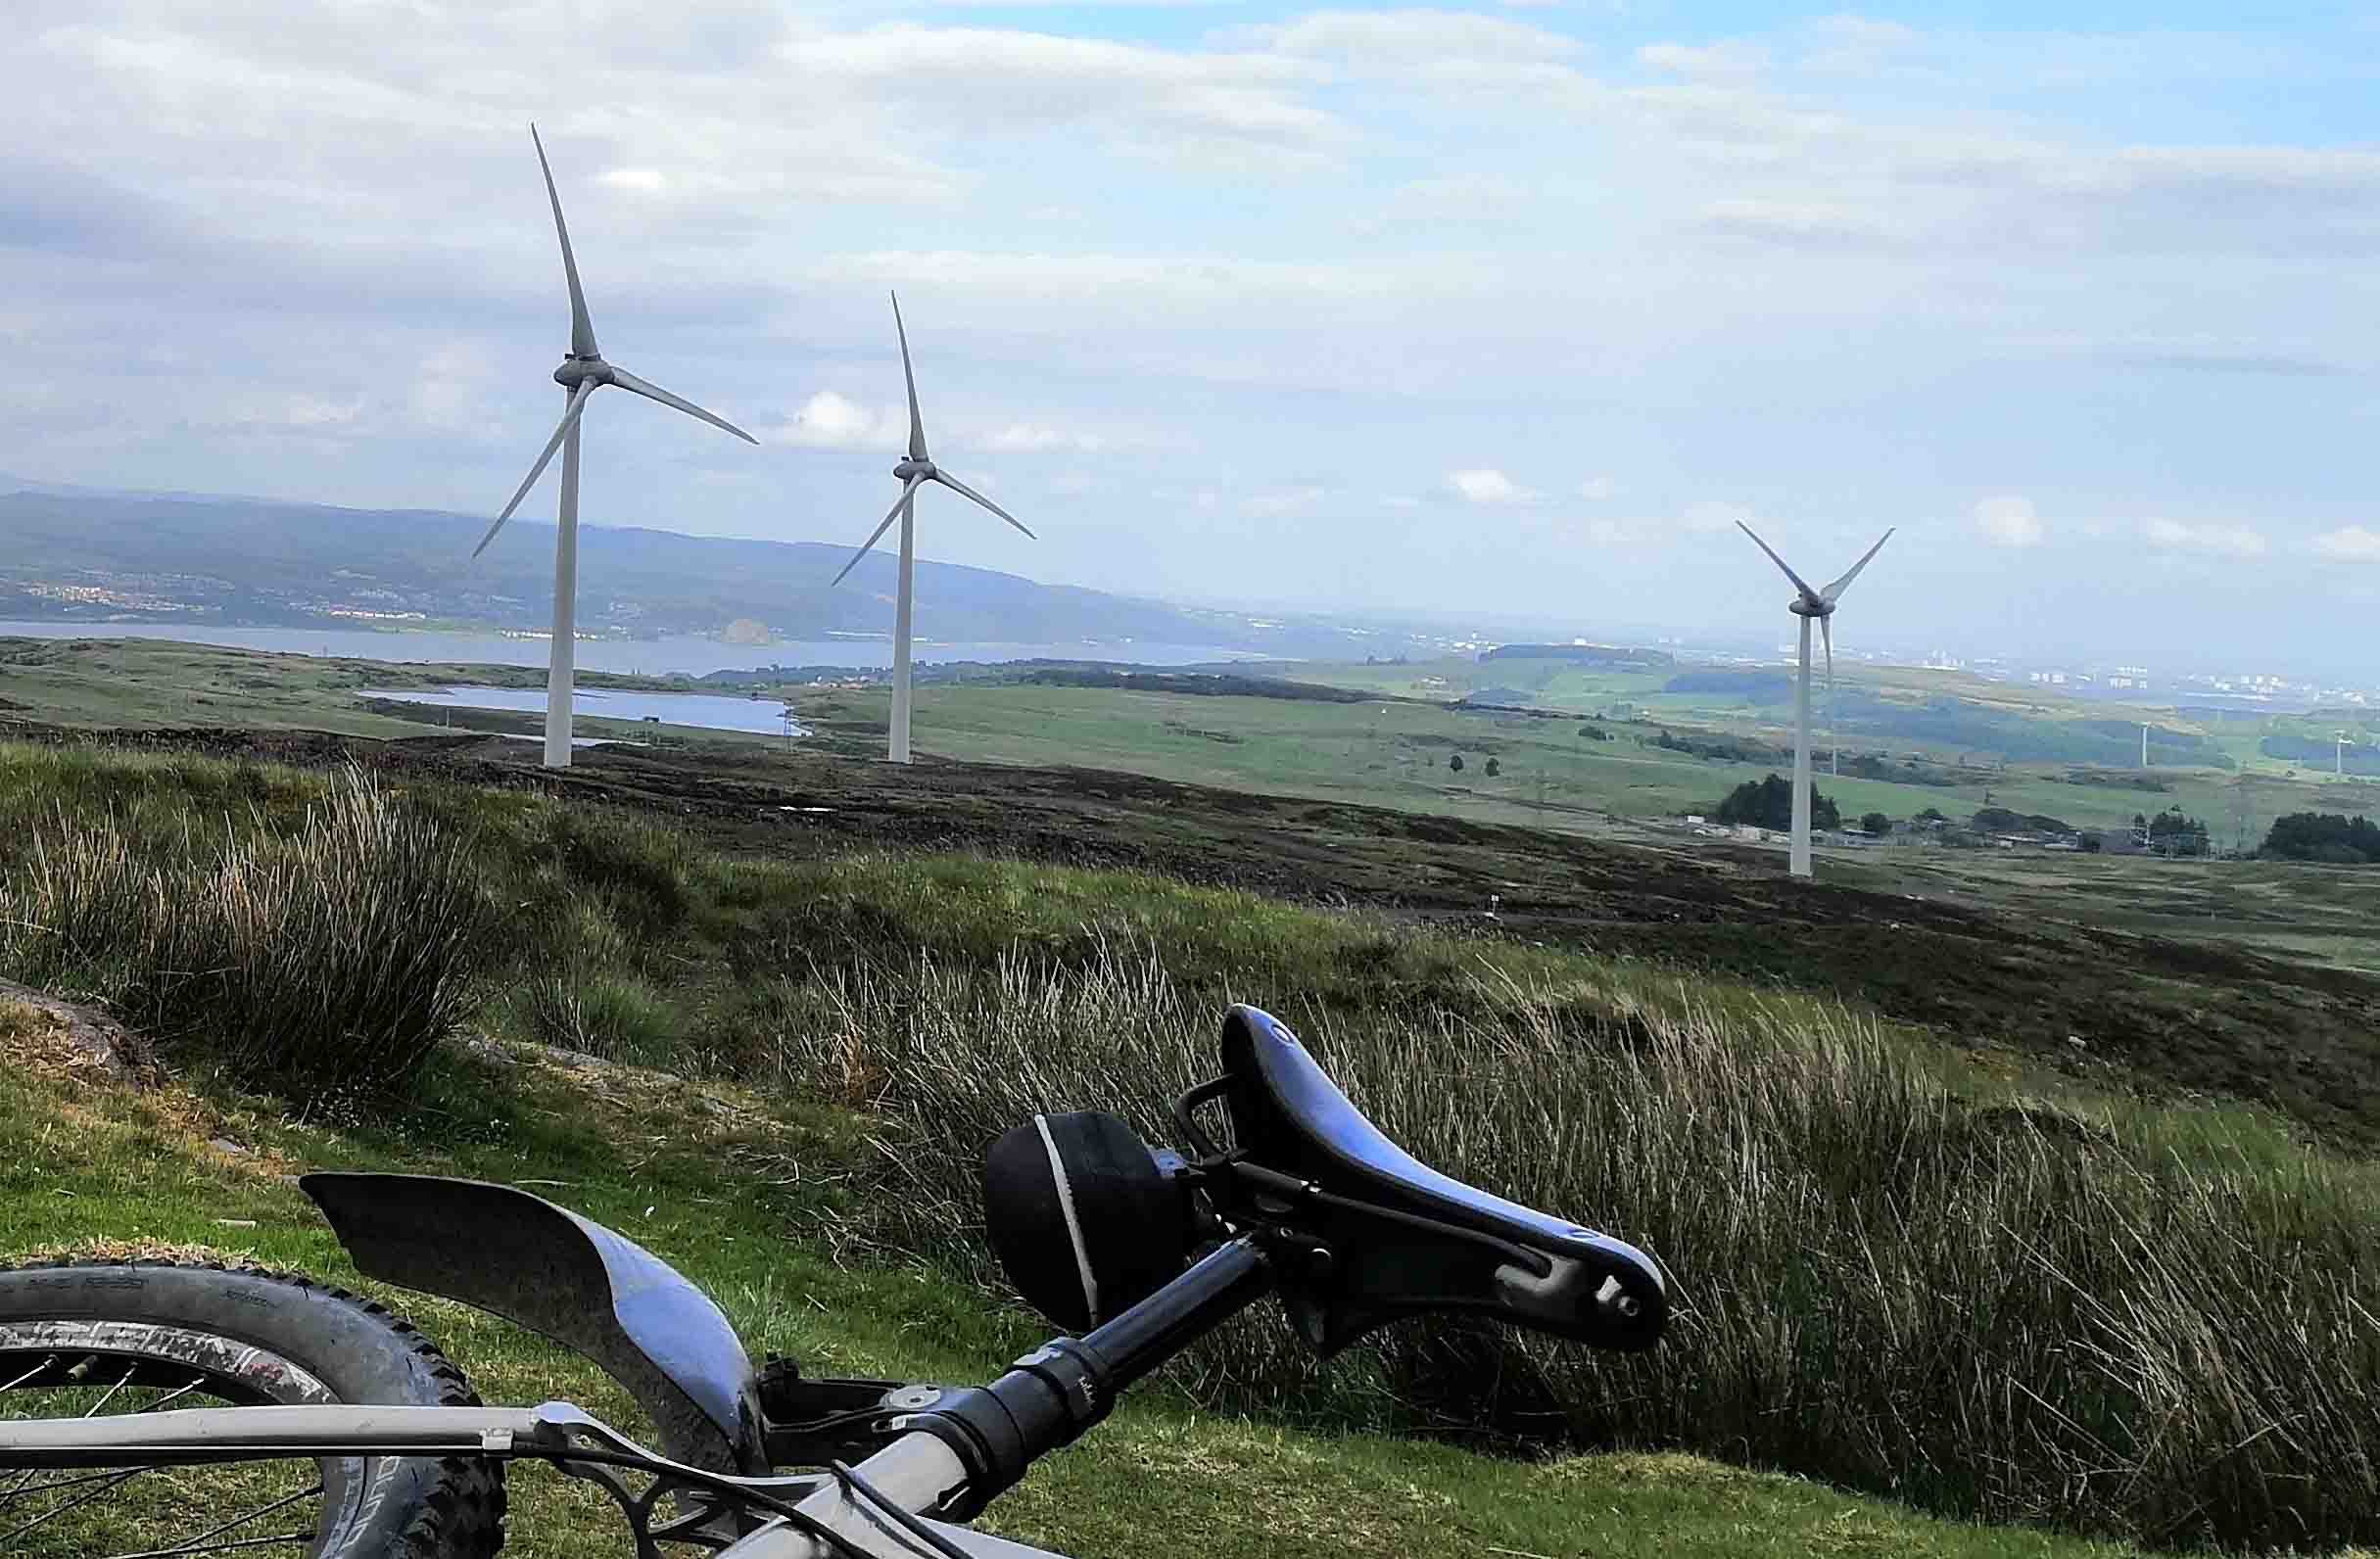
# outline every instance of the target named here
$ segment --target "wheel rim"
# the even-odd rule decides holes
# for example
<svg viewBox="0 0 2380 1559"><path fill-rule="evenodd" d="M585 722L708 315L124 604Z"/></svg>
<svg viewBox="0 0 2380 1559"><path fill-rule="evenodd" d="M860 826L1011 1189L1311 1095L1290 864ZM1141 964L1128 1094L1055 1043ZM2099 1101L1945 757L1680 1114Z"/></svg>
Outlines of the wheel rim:
<svg viewBox="0 0 2380 1559"><path fill-rule="evenodd" d="M362 1458L309 1458L90 1471L0 1468L0 1559L186 1559L222 1552L281 1559L321 1553L361 1504L369 1467ZM152 1412L173 1408L327 1403L339 1398L317 1376L272 1349L200 1329L118 1320L43 1319L0 1323L0 1427L12 1420L77 1418Z"/></svg>

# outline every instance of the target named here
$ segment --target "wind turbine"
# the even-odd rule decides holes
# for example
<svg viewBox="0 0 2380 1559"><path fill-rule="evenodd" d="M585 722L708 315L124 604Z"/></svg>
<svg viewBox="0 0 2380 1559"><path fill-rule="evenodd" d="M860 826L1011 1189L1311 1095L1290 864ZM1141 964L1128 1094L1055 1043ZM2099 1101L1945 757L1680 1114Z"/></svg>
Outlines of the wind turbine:
<svg viewBox="0 0 2380 1559"><path fill-rule="evenodd" d="M568 354L552 376L568 396L565 413L539 457L471 555L476 559L500 531L560 449L563 456L560 481L551 642L543 762L546 768L564 768L570 765L582 414L594 391L608 384L686 413L757 446L757 439L720 417L604 360L599 353L551 172L534 124L531 128L556 226L571 305L572 324Z"/></svg>
<svg viewBox="0 0 2380 1559"><path fill-rule="evenodd" d="M914 499L919 489L928 482L937 482L992 512L1031 540L1034 536L1024 525L989 499L940 469L928 455L905 331L895 294L891 298L903 362L910 415L910 430L906 456L891 469L903 487L891 509L830 586L838 586L876 544L896 518L901 522L895 627L894 686L887 754L889 760L903 765L910 762L911 667L914 547Z"/></svg>
<svg viewBox="0 0 2380 1559"><path fill-rule="evenodd" d="M1801 619L1799 638L1799 676L1796 688L1795 756L1789 861L1790 875L1811 876L1810 828L1811 824L1810 652L1811 623L1816 620L1825 641L1831 708L1833 689L1831 620L1839 597L1882 546L1896 528L1889 529L1846 573L1821 591L1812 589L1751 529L1738 520L1738 527L1779 566L1799 592L1787 609Z"/></svg>

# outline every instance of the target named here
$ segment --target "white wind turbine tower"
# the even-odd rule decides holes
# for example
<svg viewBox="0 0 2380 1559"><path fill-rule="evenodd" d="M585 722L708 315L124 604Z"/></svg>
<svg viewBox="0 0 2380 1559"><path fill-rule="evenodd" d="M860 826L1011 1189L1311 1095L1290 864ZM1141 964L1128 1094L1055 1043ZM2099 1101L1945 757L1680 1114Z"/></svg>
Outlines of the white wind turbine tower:
<svg viewBox="0 0 2380 1559"><path fill-rule="evenodd" d="M686 413L755 445L759 441L721 417L605 361L599 354L550 169L534 124L531 128L556 226L573 315L568 354L552 376L568 396L565 412L540 456L472 554L482 554L536 483L559 448L562 451L551 642L543 762L547 768L568 768L571 757L575 615L582 414L595 390L610 384Z"/></svg>
<svg viewBox="0 0 2380 1559"><path fill-rule="evenodd" d="M910 733L915 495L926 482L937 482L992 512L1031 540L1034 534L1008 512L940 469L928 455L905 333L895 293L892 299L908 395L910 429L906 456L892 468L892 474L903 484L901 494L884 518L832 583L837 587L876 544L896 518L901 522L895 627L894 687L887 753L890 762L910 763Z"/></svg>
<svg viewBox="0 0 2380 1559"><path fill-rule="evenodd" d="M1890 528L1845 574L1822 590L1813 590L1755 533L1738 520L1738 527L1779 566L1799 592L1787 609L1801 619L1799 641L1799 675L1796 689L1795 747L1789 871L1792 875L1806 877L1812 874L1810 835L1811 825L1810 657L1811 622L1818 621L1825 643L1831 707L1833 692L1831 622L1838 598L1894 532Z"/></svg>

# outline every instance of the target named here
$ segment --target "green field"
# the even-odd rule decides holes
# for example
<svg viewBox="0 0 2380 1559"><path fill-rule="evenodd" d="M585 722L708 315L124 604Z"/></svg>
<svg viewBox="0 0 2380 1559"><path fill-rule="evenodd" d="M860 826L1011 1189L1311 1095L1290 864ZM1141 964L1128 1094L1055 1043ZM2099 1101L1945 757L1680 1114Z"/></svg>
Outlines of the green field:
<svg viewBox="0 0 2380 1559"><path fill-rule="evenodd" d="M913 737L921 753L972 761L1105 768L1274 794L1311 796L1584 832L1710 808L1735 785L1789 766L1789 706L1657 691L1669 674L1597 673L1548 662L1454 660L1416 665L1264 667L1265 673L1388 694L1381 702L1345 703L1040 685L996 677L919 688ZM98 727L191 726L318 730L381 737L463 729L532 732L536 716L428 709L408 720L396 704L364 705L357 690L475 682L542 686L543 672L517 667L446 667L314 659L156 641L0 641L0 718ZM2144 776L2163 789L2133 789L2134 771L2054 762L2000 763L1975 750L1843 731L1842 753L1917 757L1951 768L1961 782L1944 786L1827 775L1822 744L1819 786L1851 818L1876 810L1903 819L1931 806L1957 820L1987 804L2105 828L2173 806L2207 822L2218 845L2255 844L2272 818L2291 811L2380 811L2380 780L2338 780L2256 752L2262 737L2334 729L2319 720L2284 717L2205 727L2148 710L2164 729L2215 742L2251 779L2211 767L2158 767ZM1889 703L1953 698L2046 729L2125 717L2124 711L1945 672L1844 666L1840 690ZM783 693L822 732L815 744L860 756L879 747L888 691L786 689ZM1703 759L1644 744L1663 731L1751 739L1779 750L1778 763ZM582 718L586 734L751 746L751 736ZM1496 685L1530 693L1539 715L1456 712L1451 701ZM667 690L684 683L586 674L582 685ZM1594 718L1623 705L1634 721Z"/></svg>

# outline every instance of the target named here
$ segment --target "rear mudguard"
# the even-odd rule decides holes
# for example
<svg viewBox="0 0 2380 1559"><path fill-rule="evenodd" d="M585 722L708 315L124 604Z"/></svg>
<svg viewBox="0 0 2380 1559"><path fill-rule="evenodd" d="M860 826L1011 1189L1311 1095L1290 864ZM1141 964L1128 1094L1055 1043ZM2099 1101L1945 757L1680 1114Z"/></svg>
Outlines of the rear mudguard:
<svg viewBox="0 0 2380 1559"><path fill-rule="evenodd" d="M767 1472L751 1363L720 1309L687 1279L633 1241L534 1195L501 1185L433 1176L316 1172L300 1178L361 1271L376 1280L466 1302L538 1332L595 1360L642 1405L671 1459L732 1474Z"/></svg>

